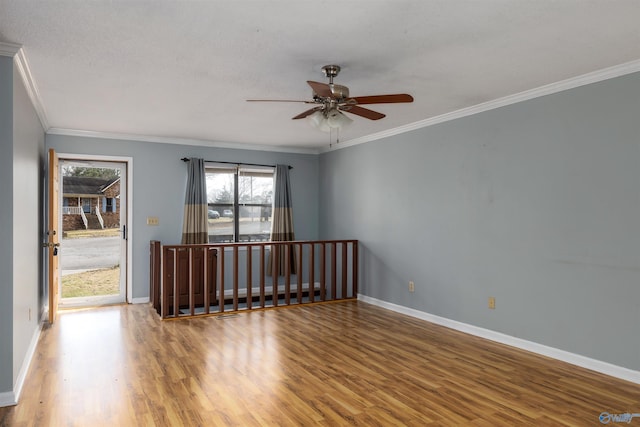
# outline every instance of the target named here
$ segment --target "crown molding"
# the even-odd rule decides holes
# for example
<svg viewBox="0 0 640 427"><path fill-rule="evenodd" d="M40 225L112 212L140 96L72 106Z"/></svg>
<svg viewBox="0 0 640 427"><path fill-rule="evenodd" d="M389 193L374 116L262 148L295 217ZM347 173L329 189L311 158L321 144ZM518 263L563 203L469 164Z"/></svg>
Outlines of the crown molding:
<svg viewBox="0 0 640 427"><path fill-rule="evenodd" d="M640 60L636 60L592 72L511 95L451 112L436 116L423 120L380 132L342 142L320 149L322 153L341 149L389 137L472 115L552 94L622 76L640 71Z"/></svg>
<svg viewBox="0 0 640 427"><path fill-rule="evenodd" d="M49 125L45 109L40 96L39 91L31 73L25 53L24 48L20 45L10 43L0 42L0 56L8 56L13 57L19 74L38 117L45 132L49 129Z"/></svg>
<svg viewBox="0 0 640 427"><path fill-rule="evenodd" d="M15 56L16 65L25 87L38 117L45 132L50 128L45 108L41 101L41 97L36 83L33 77L23 48L22 47Z"/></svg>
<svg viewBox="0 0 640 427"><path fill-rule="evenodd" d="M126 134L72 129L58 128L49 128L46 134L94 138L147 142L207 147L214 148L219 148L276 152L299 154L319 154L319 150L315 148L307 148L285 147L256 144L235 143L197 139L181 138L164 137L149 135Z"/></svg>
<svg viewBox="0 0 640 427"><path fill-rule="evenodd" d="M14 57L20 50L22 46L17 44L10 43L4 42L0 42L0 56L5 56Z"/></svg>

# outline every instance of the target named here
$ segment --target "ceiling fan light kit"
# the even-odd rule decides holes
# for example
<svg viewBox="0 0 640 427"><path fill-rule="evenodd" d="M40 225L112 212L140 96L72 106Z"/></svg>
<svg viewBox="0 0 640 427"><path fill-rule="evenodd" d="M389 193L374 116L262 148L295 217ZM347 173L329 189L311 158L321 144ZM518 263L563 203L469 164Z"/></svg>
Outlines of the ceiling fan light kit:
<svg viewBox="0 0 640 427"><path fill-rule="evenodd" d="M332 129L339 129L353 122L344 112L357 115L372 120L378 120L384 118L384 114L363 107L359 105L389 103L406 103L413 102L413 96L406 94L377 95L360 97L350 97L348 87L332 83L333 79L338 75L341 69L338 65L327 65L321 68L325 75L329 80L329 84L312 81L306 81L313 91L311 101L267 100L247 100L254 102L258 101L271 102L300 102L317 105L312 108L303 112L291 119L295 120L307 118L311 126L327 133Z"/></svg>
<svg viewBox="0 0 640 427"><path fill-rule="evenodd" d="M327 112L327 120L329 127L334 128L339 128L350 125L354 121L348 117L337 109L332 109Z"/></svg>
<svg viewBox="0 0 640 427"><path fill-rule="evenodd" d="M307 116L308 123L313 127L324 132L329 132L333 129L338 129L347 126L354 121L348 117L337 109L334 108L330 110L318 110Z"/></svg>
<svg viewBox="0 0 640 427"><path fill-rule="evenodd" d="M330 130L327 119L325 117L322 111L316 111L306 117L307 121L308 121L309 125L315 128L324 132L329 132Z"/></svg>

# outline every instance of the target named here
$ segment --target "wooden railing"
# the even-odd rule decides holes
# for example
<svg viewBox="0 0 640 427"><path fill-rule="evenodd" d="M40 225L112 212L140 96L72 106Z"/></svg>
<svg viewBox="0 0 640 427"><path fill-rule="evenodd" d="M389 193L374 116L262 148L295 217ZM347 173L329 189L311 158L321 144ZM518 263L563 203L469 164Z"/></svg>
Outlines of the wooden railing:
<svg viewBox="0 0 640 427"><path fill-rule="evenodd" d="M83 208L80 206L64 206L62 209L62 213L66 215L67 214L80 215Z"/></svg>
<svg viewBox="0 0 640 427"><path fill-rule="evenodd" d="M101 215L99 207L100 206L96 206L95 209L95 213L99 222L101 229L104 229L104 221Z"/></svg>
<svg viewBox="0 0 640 427"><path fill-rule="evenodd" d="M83 208L82 210L81 208L80 213L85 230L86 229L88 229L88 220L85 214Z"/></svg>
<svg viewBox="0 0 640 427"><path fill-rule="evenodd" d="M72 215L81 215L82 221L85 228L86 229L88 229L88 220L84 212L83 207L79 206L66 206L62 208L62 213L65 215L71 214Z"/></svg>
<svg viewBox="0 0 640 427"><path fill-rule="evenodd" d="M357 298L358 288L358 240L332 240L326 241L256 242L196 245L163 245L158 241L150 241L150 270L151 300L154 307L163 319L216 314L320 302L353 299Z"/></svg>

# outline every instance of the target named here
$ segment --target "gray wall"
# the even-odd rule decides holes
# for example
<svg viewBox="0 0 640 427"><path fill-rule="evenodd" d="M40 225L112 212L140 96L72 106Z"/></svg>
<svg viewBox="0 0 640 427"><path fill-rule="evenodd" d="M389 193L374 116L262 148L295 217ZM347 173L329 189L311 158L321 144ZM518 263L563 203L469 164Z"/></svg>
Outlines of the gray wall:
<svg viewBox="0 0 640 427"><path fill-rule="evenodd" d="M12 356L13 352L13 210L11 201L13 200L13 79L13 58L0 56L0 183L0 200L6 202L0 204L0 393L13 391L13 360Z"/></svg>
<svg viewBox="0 0 640 427"><path fill-rule="evenodd" d="M368 296L640 371L640 345L638 341L640 314L640 74L633 74L368 143L320 155L320 238L356 238L362 240L361 292ZM487 309L488 296L496 296L496 310ZM408 280L415 280L415 294L408 293Z"/></svg>
<svg viewBox="0 0 640 427"><path fill-rule="evenodd" d="M44 144L44 132L12 58L0 56L0 183L0 235L0 393L13 393L18 375L25 362L31 341L37 331L42 300L42 252L40 245L42 230L42 195ZM4 396L3 400L10 399Z"/></svg>
<svg viewBox="0 0 640 427"><path fill-rule="evenodd" d="M318 189L319 185L318 170L318 156L314 155L258 151L169 144L56 135L47 135L46 146L62 153L97 155L124 156L133 157L133 223L129 227L133 242L133 298L149 297L149 240L159 240L166 244L179 244L181 237L184 197L186 184L186 164L179 159L185 157L201 157L207 160L270 164L282 163L291 165L292 197L294 204L294 229L297 239L318 239ZM159 226L146 226L147 216L159 216Z"/></svg>
<svg viewBox="0 0 640 427"><path fill-rule="evenodd" d="M14 71L14 100L13 104L14 124L13 187L14 192L13 205L13 331L14 384L23 364L33 336L37 329L43 303L42 298L42 250L40 244L43 240L42 197L44 162L44 146L45 134L16 67Z"/></svg>

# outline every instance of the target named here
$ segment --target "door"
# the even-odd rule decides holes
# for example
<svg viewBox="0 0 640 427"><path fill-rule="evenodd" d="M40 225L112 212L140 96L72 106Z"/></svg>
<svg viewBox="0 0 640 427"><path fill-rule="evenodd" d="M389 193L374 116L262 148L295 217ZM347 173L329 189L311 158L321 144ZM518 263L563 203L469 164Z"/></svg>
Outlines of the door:
<svg viewBox="0 0 640 427"><path fill-rule="evenodd" d="M48 212L47 235L47 241L45 245L48 249L48 282L49 286L48 290L49 300L49 323L54 323L57 312L59 296L59 281L60 277L59 268L59 260L58 253L60 244L59 239L59 214L60 210L59 205L59 187L60 189L59 177L58 156L54 149L49 149L48 176Z"/></svg>
<svg viewBox="0 0 640 427"><path fill-rule="evenodd" d="M128 232L127 228L128 208L127 198L128 176L128 164L117 160L107 160L101 156L72 156L64 153L60 155L61 184L59 189L64 197L71 197L81 188L85 193L95 197L81 197L80 202L88 220L86 224L78 220L79 212L64 213L63 227L61 241L62 256L59 261L61 274L60 293L59 303L62 308L95 306L125 302L127 291ZM111 200L111 207L107 210L107 200ZM91 209L86 209L92 199Z"/></svg>
<svg viewBox="0 0 640 427"><path fill-rule="evenodd" d="M189 290L189 280L192 279L193 287L193 298L195 307L203 307L205 298L204 285L204 250L193 249L193 256L191 261L189 256L190 250L177 250L176 259L176 270L174 273L174 266L172 262L167 262L164 267L164 283L169 284L168 293L168 312L173 312L173 305L174 301L172 284L174 283L174 275L176 277L179 296L179 308L189 308L191 300ZM214 305L216 301L217 254L217 250L212 248L208 248L208 284L210 305ZM165 260L174 254L165 248Z"/></svg>

